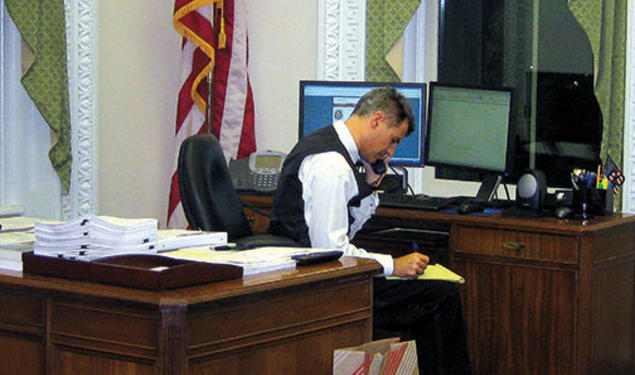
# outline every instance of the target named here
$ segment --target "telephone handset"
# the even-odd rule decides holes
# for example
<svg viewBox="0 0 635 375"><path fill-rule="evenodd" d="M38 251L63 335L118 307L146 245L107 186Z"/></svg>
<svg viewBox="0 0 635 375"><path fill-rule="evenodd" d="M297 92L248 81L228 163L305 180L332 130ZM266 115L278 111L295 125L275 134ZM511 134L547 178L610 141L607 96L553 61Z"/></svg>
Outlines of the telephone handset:
<svg viewBox="0 0 635 375"><path fill-rule="evenodd" d="M276 151L257 151L251 154L248 158L235 160L231 159L229 163L229 169L234 186L238 191L242 190L266 192L272 192L276 189L282 167L286 154Z"/></svg>
<svg viewBox="0 0 635 375"><path fill-rule="evenodd" d="M374 173L378 175L382 175L387 171L386 164L384 160L385 159L378 159L377 161L371 164L371 167Z"/></svg>

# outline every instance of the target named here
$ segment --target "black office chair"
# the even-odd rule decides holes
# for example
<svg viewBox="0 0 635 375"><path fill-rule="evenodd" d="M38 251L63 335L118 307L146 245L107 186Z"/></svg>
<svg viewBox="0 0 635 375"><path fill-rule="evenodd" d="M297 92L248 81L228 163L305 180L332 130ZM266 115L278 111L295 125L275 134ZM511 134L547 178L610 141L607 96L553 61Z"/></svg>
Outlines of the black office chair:
<svg viewBox="0 0 635 375"><path fill-rule="evenodd" d="M220 144L213 134L198 134L186 138L180 146L178 161L178 178L181 201L187 221L192 229L199 229L205 231L222 231L228 233L228 240L237 244L238 249L244 249L267 246L298 246L291 238L269 235L253 235L251 228L243 210L243 203L235 190Z"/></svg>

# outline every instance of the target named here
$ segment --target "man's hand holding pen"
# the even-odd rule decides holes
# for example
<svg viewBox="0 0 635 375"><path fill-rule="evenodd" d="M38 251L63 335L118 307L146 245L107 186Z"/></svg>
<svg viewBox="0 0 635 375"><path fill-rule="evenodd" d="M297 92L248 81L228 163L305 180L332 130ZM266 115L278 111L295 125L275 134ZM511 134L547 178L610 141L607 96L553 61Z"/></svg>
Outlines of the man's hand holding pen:
<svg viewBox="0 0 635 375"><path fill-rule="evenodd" d="M393 275L401 277L416 278L424 273L427 266L429 262L429 257L425 255L418 252L413 252L409 254L395 259L394 260L394 266Z"/></svg>

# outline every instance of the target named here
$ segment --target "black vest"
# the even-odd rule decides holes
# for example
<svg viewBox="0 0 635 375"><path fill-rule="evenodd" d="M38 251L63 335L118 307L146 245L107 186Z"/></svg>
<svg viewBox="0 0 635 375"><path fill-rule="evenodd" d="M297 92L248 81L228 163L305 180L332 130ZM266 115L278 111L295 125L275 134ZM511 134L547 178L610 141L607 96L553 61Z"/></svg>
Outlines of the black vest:
<svg viewBox="0 0 635 375"><path fill-rule="evenodd" d="M298 178L299 169L305 157L315 154L334 151L343 155L355 175L359 193L348 202L348 207L358 207L362 199L372 194L372 190L365 180L365 176L359 172L355 166L355 161L352 161L347 150L341 142L333 125L318 130L302 138L286 157L274 198L271 223L269 231L273 234L286 236L305 246L311 246L306 223L304 217L304 202L302 198L302 184ZM349 230L352 219L349 213Z"/></svg>

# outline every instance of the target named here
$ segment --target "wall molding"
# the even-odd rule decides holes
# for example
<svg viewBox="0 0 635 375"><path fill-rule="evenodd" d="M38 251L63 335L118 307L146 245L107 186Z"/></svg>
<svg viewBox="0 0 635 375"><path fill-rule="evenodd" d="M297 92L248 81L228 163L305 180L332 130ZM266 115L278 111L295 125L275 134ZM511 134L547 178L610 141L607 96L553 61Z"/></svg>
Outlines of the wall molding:
<svg viewBox="0 0 635 375"><path fill-rule="evenodd" d="M625 110L624 127L623 150L623 172L626 177L625 185L623 186L622 201L622 210L628 212L635 213L635 24L635 1L629 0L627 6L628 11L627 16L626 59L625 76Z"/></svg>
<svg viewBox="0 0 635 375"><path fill-rule="evenodd" d="M96 212L97 194L96 126L97 118L97 0L65 0L65 6L67 27L68 63L71 129L72 135L72 166L70 192L62 197L62 219L66 220L71 218Z"/></svg>
<svg viewBox="0 0 635 375"><path fill-rule="evenodd" d="M364 70L365 64L365 30L366 4L365 0L318 0L318 59L317 78L321 80L346 80L359 81L364 80L365 74Z"/></svg>

